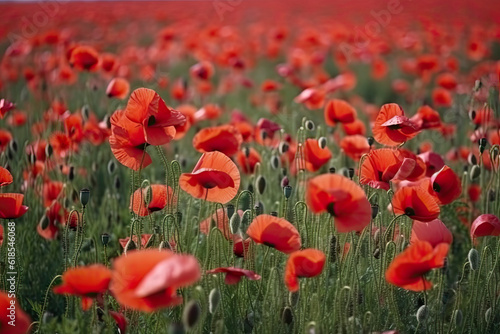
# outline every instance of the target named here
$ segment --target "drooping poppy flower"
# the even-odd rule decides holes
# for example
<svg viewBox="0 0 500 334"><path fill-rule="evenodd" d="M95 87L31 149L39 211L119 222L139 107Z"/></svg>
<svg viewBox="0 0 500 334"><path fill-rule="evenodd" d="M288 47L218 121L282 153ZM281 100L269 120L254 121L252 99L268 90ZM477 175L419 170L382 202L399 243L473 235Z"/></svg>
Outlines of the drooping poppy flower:
<svg viewBox="0 0 500 334"><path fill-rule="evenodd" d="M90 71L94 71L98 68L99 64L99 55L97 51L93 47L87 46L77 46L71 51L71 55L69 61L70 65L80 70Z"/></svg>
<svg viewBox="0 0 500 334"><path fill-rule="evenodd" d="M343 152L354 161L359 161L362 156L370 151L370 146L368 143L367 138L361 135L350 135L352 136L347 136L342 139L340 143L340 146Z"/></svg>
<svg viewBox="0 0 500 334"><path fill-rule="evenodd" d="M70 140L72 142L76 143L80 143L83 138L83 121L82 117L80 113L75 113L65 118L64 123L66 134Z"/></svg>
<svg viewBox="0 0 500 334"><path fill-rule="evenodd" d="M182 303L182 297L177 295L177 289L191 285L200 279L201 273L200 266L196 258L190 255L179 255L167 250L159 251L155 249L146 249L132 252L116 259L113 265L112 279L110 289L116 299L122 306L136 310L151 312L162 308L174 306Z"/></svg>
<svg viewBox="0 0 500 334"><path fill-rule="evenodd" d="M324 116L326 124L333 127L338 123L353 123L356 119L357 113L355 109L346 101L337 99L333 99L328 102L325 107L324 112Z"/></svg>
<svg viewBox="0 0 500 334"><path fill-rule="evenodd" d="M415 220L426 222L432 221L438 217L440 213L440 209L435 198L424 188L421 186L410 186L408 187L403 187L396 191L392 199L392 206L395 213L399 215L402 214L406 215L412 219Z"/></svg>
<svg viewBox="0 0 500 334"><path fill-rule="evenodd" d="M416 126L420 130L424 129L441 128L441 121L439 113L430 107L426 105L419 107L416 114L410 119Z"/></svg>
<svg viewBox="0 0 500 334"><path fill-rule="evenodd" d="M424 162L426 166L426 175L427 177L431 177L434 173L440 170L444 167L445 164L443 158L438 154L431 151L427 151L429 152L422 153L418 155Z"/></svg>
<svg viewBox="0 0 500 334"><path fill-rule="evenodd" d="M439 75L438 75L436 79L436 83L440 86L446 89L450 90L454 90L457 86L457 80L454 74L450 73L443 73Z"/></svg>
<svg viewBox="0 0 500 334"><path fill-rule="evenodd" d="M470 231L471 238L481 237L488 236L500 236L500 219L496 216L492 214L482 214L476 218L472 224Z"/></svg>
<svg viewBox="0 0 500 334"><path fill-rule="evenodd" d="M432 247L435 247L441 243L451 244L453 240L452 234L442 221L438 219L433 220L428 222L414 221L413 220L410 241L411 245L412 244L418 241L425 241L430 243Z"/></svg>
<svg viewBox="0 0 500 334"><path fill-rule="evenodd" d="M135 126L142 129L145 141L151 145L162 145L168 143L175 135L175 130L174 126L182 124L186 121L185 116L179 112L169 108L157 93L153 90L145 88L138 88L131 95L124 113L125 117L132 122Z"/></svg>
<svg viewBox="0 0 500 334"><path fill-rule="evenodd" d="M2 167L0 167L0 187L8 185L12 183L13 182L13 178L10 172L6 169Z"/></svg>
<svg viewBox="0 0 500 334"><path fill-rule="evenodd" d="M462 192L462 187L460 179L451 168L447 166L443 166L439 171L432 175L431 180L431 185L434 192L439 202L439 204L444 205L448 204L452 202L460 196Z"/></svg>
<svg viewBox="0 0 500 334"><path fill-rule="evenodd" d="M101 264L94 264L92 265L79 267L68 269L62 276L62 284L53 288L55 294L59 294L74 295L82 298L82 309L85 311L89 309L92 305L94 298L107 291L111 278L111 271L105 266Z"/></svg>
<svg viewBox="0 0 500 334"><path fill-rule="evenodd" d="M218 268L206 271L206 275L207 274L226 273L224 282L229 285L233 285L239 283L243 276L250 280L260 280L261 276L250 270L232 267L227 267L223 268Z"/></svg>
<svg viewBox="0 0 500 334"><path fill-rule="evenodd" d="M107 87L106 91L106 95L110 98L125 99L127 96L130 90L130 86L129 81L123 78L115 78L110 81L110 82Z"/></svg>
<svg viewBox="0 0 500 334"><path fill-rule="evenodd" d="M294 292L299 291L299 283L298 279L304 277L314 277L320 275L323 269L326 259L325 255L322 251L314 249L305 249L291 253L287 261L285 269L285 283L289 291Z"/></svg>
<svg viewBox="0 0 500 334"><path fill-rule="evenodd" d="M301 248L301 239L299 233L293 224L284 219L266 214L261 214L254 218L254 219L246 231L247 235L256 243L263 244L288 254Z"/></svg>
<svg viewBox="0 0 500 334"><path fill-rule="evenodd" d="M131 196L130 201L130 207L132 211L136 214L140 216L147 216L154 212L163 210L167 205L175 205L177 200L174 196L174 193L171 187L169 186L158 184L154 184L149 186L151 187L137 189ZM149 199L149 205L147 202Z"/></svg>
<svg viewBox="0 0 500 334"><path fill-rule="evenodd" d="M195 198L204 199L210 202L218 202L224 204L228 202L234 198L238 191L240 183L240 174L237 167L231 159L224 154L216 151L212 152L204 153L196 165L191 173L183 173L180 177L179 182L180 188Z"/></svg>
<svg viewBox="0 0 500 334"><path fill-rule="evenodd" d="M22 204L25 195L16 193L0 193L0 218L7 219L13 219L18 218L24 215L27 211L28 207Z"/></svg>
<svg viewBox="0 0 500 334"><path fill-rule="evenodd" d="M193 138L193 147L198 151L202 153L217 151L221 152L228 156L232 156L237 153L243 140L242 136L236 128L231 125L223 125L221 126L211 127L205 128L198 132Z"/></svg>
<svg viewBox="0 0 500 334"><path fill-rule="evenodd" d="M132 235L132 241L134 245L133 249L144 248L146 248L152 239L154 235L152 234L141 234L141 243L139 248L139 244L137 235ZM122 246L123 250L128 251L127 246L130 240L130 236L125 238L120 238L119 241L120 245Z"/></svg>
<svg viewBox="0 0 500 334"><path fill-rule="evenodd" d="M362 231L369 223L371 219L371 206L367 199L365 194L361 187L351 180L343 176L336 174L325 174L313 178L309 180L306 192L306 201L311 211L317 214L327 212L333 217L337 231L344 233L352 231Z"/></svg>
<svg viewBox="0 0 500 334"><path fill-rule="evenodd" d="M449 249L449 244L445 243L439 244L433 248L429 242L419 240L412 244L403 252L395 257L389 266L385 274L386 280L392 284L407 290L418 291L428 290L432 287L432 283L425 279L424 275L433 269L443 267L445 258Z"/></svg>
<svg viewBox="0 0 500 334"><path fill-rule="evenodd" d="M145 168L153 162L150 156L146 151L147 144L142 129L138 127L125 116L125 111L118 110L112 115L110 120L111 124L111 135L109 138L110 148L116 159L122 164L127 167L137 171L141 168Z"/></svg>
<svg viewBox="0 0 500 334"><path fill-rule="evenodd" d="M319 144L318 140L310 138L306 140L304 147L304 158L307 170L314 172L318 170L330 160L332 156L332 154L328 147L321 148Z"/></svg>
<svg viewBox="0 0 500 334"><path fill-rule="evenodd" d="M394 103L386 104L382 106L378 114L373 127L373 133L375 140L381 144L389 146L396 146L409 140L418 134L418 126L411 121L405 116L402 108L398 105Z"/></svg>
<svg viewBox="0 0 500 334"><path fill-rule="evenodd" d="M250 148L238 151L236 158L236 161L241 168L242 172L246 174L253 174L255 169L256 164L261 162L261 157L259 153L252 147L250 147Z"/></svg>
<svg viewBox="0 0 500 334"><path fill-rule="evenodd" d="M0 308L3 310L0 313L0 327L2 330L2 334L24 334L29 333L29 329L31 324L31 320L28 314L25 313L21 308L19 301L15 298L11 298L10 294L0 291Z"/></svg>

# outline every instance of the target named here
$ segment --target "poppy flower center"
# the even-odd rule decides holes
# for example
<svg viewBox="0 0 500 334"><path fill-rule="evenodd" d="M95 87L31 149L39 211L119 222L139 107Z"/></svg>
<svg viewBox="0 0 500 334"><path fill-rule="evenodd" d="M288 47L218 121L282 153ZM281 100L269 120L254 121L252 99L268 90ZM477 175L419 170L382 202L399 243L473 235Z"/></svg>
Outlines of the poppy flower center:
<svg viewBox="0 0 500 334"><path fill-rule="evenodd" d="M275 245L272 243L266 241L264 242L263 243L263 244L270 247L275 248Z"/></svg>
<svg viewBox="0 0 500 334"><path fill-rule="evenodd" d="M335 212L335 207L334 209L335 204L334 202L330 202L327 206L327 211L331 216L335 216L336 215Z"/></svg>
<svg viewBox="0 0 500 334"><path fill-rule="evenodd" d="M405 208L405 212L404 210L405 215L410 216L414 216L415 214L415 212L413 208L409 207Z"/></svg>
<svg viewBox="0 0 500 334"><path fill-rule="evenodd" d="M433 184L433 189L434 191L439 193L441 189L442 188L438 185L440 184L434 183Z"/></svg>
<svg viewBox="0 0 500 334"><path fill-rule="evenodd" d="M156 122L156 120L154 116L150 116L148 119L148 126L153 126Z"/></svg>
<svg viewBox="0 0 500 334"><path fill-rule="evenodd" d="M396 130L401 129L401 126L398 124L394 125L390 125L388 128L391 130Z"/></svg>

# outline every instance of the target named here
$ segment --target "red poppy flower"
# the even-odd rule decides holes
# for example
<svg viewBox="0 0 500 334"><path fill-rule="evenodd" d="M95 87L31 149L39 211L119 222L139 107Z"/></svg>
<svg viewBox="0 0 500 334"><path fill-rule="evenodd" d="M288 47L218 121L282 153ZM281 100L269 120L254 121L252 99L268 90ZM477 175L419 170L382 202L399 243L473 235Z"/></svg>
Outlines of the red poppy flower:
<svg viewBox="0 0 500 334"><path fill-rule="evenodd" d="M228 202L234 198L238 191L240 183L240 174L237 167L231 159L224 154L216 151L203 154L191 173L183 173L179 180L180 188L195 198L204 199L211 202L218 202L224 204Z"/></svg>
<svg viewBox="0 0 500 334"><path fill-rule="evenodd" d="M175 135L175 130L174 126L183 124L186 120L183 114L169 108L157 93L153 90L145 88L138 88L131 95L124 113L126 118L143 130L143 135L146 142L151 145L162 145L168 143Z"/></svg>
<svg viewBox="0 0 500 334"><path fill-rule="evenodd" d="M65 134L61 132L53 132L49 139L49 142L52 148L55 155L61 158L64 158L68 156L69 152L72 148L71 139Z"/></svg>
<svg viewBox="0 0 500 334"><path fill-rule="evenodd" d="M441 121L439 113L430 107L426 105L420 107L415 115L410 119L417 127L420 130L424 129L439 128L441 127Z"/></svg>
<svg viewBox="0 0 500 334"><path fill-rule="evenodd" d="M318 170L330 160L332 156L332 154L328 147L321 148L319 145L318 140L310 138L306 140L304 147L304 158L306 165L307 170L314 172Z"/></svg>
<svg viewBox="0 0 500 334"><path fill-rule="evenodd" d="M15 127L19 127L25 125L27 121L28 117L27 113L23 111L13 111L7 120L7 123L11 126Z"/></svg>
<svg viewBox="0 0 500 334"><path fill-rule="evenodd" d="M0 153L4 151L4 150L13 138L10 132L6 130L0 129Z"/></svg>
<svg viewBox="0 0 500 334"><path fill-rule="evenodd" d="M402 253L395 257L389 266L385 274L386 280L392 284L407 290L418 291L428 290L432 287L432 283L425 279L424 275L433 269L443 267L445 258L449 249L449 244L442 243L433 248L429 242L419 240L412 244Z"/></svg>
<svg viewBox="0 0 500 334"><path fill-rule="evenodd" d="M115 78L110 81L110 82L107 87L106 91L106 95L110 98L125 99L127 96L130 90L130 86L129 81L123 78Z"/></svg>
<svg viewBox="0 0 500 334"><path fill-rule="evenodd" d="M275 146L278 142L278 138L275 138L275 134L281 130L281 126L279 124L264 118L258 119L255 129L255 134L254 134L256 142L262 145L269 146Z"/></svg>
<svg viewBox="0 0 500 334"><path fill-rule="evenodd" d="M440 86L446 89L450 90L454 90L457 86L457 80L454 74L450 73L443 73L439 75L438 75L436 79L436 83Z"/></svg>
<svg viewBox="0 0 500 334"><path fill-rule="evenodd" d="M196 64L192 66L191 67L189 71L192 78L200 80L209 80L213 76L215 71L214 68L213 64L207 61L203 61L201 62Z"/></svg>
<svg viewBox="0 0 500 334"><path fill-rule="evenodd" d="M309 110L313 110L322 108L325 102L325 94L326 96L325 90L316 88L308 88L303 91L296 97L295 96L294 102L304 104Z"/></svg>
<svg viewBox="0 0 500 334"><path fill-rule="evenodd" d="M358 135L365 136L366 132L366 127L363 121L359 120L361 119L357 119L351 123L342 123L342 127L346 135L349 136Z"/></svg>
<svg viewBox="0 0 500 334"><path fill-rule="evenodd" d="M314 277L320 275L324 266L326 257L322 251L314 249L304 249L291 253L287 261L285 269L285 283L289 291L294 292L299 291L299 285L298 278L305 277Z"/></svg>
<svg viewBox="0 0 500 334"><path fill-rule="evenodd" d="M486 236L500 236L500 219L496 216L492 214L482 214L476 218L472 224L470 231L471 238L481 237Z"/></svg>
<svg viewBox="0 0 500 334"><path fill-rule="evenodd" d="M354 161L359 161L362 156L370 151L370 146L368 143L367 138L361 135L350 135L343 138L340 143L340 146L343 152Z"/></svg>
<svg viewBox="0 0 500 334"><path fill-rule="evenodd" d="M99 264L95 264L89 266L72 268L67 270L62 276L62 284L58 286L54 287L54 293L58 294L75 295L82 298L82 309L85 311L89 309L92 305L93 299L99 295L107 291L111 278L111 271L103 265Z"/></svg>
<svg viewBox="0 0 500 334"><path fill-rule="evenodd" d="M333 127L338 123L351 123L355 121L357 114L355 109L346 101L337 99L334 99L329 101L325 107L324 112L324 116L326 124Z"/></svg>
<svg viewBox="0 0 500 334"><path fill-rule="evenodd" d="M80 70L94 71L98 68L99 62L99 55L97 51L93 47L87 46L77 46L71 51L71 55L69 61L70 65Z"/></svg>
<svg viewBox="0 0 500 334"><path fill-rule="evenodd" d="M0 187L8 185L12 183L13 182L13 178L10 172L6 169L2 167L0 167Z"/></svg>
<svg viewBox="0 0 500 334"><path fill-rule="evenodd" d="M433 91L432 94L432 98L435 106L440 107L451 107L453 100L451 94L448 90L445 89L440 87L436 87Z"/></svg>
<svg viewBox="0 0 500 334"><path fill-rule="evenodd" d="M110 289L116 299L122 306L141 311L152 312L158 309L177 305L182 303L182 297L177 295L177 289L191 285L200 279L201 269L196 258L190 255L179 255L167 250L159 251L155 249L146 249L132 252L116 259L113 265L112 279Z"/></svg>
<svg viewBox="0 0 500 334"><path fill-rule="evenodd" d="M261 91L264 92L273 92L280 89L281 87L281 85L277 82L273 80L267 79L261 85Z"/></svg>
<svg viewBox="0 0 500 334"><path fill-rule="evenodd" d="M242 136L236 128L231 125L223 125L221 126L211 127L205 128L198 132L193 138L193 147L198 151L202 153L217 151L221 152L228 156L231 156L237 153L243 140Z"/></svg>
<svg viewBox="0 0 500 334"><path fill-rule="evenodd" d="M351 180L343 176L336 174L325 174L313 178L309 180L306 192L306 201L313 213L321 213L328 212L331 216L335 217L335 226L338 231L342 233L346 233L352 231L362 231L369 223L371 219L371 206L367 199L365 194L361 187Z"/></svg>
<svg viewBox="0 0 500 334"><path fill-rule="evenodd" d="M426 166L426 175L427 177L431 177L434 173L440 170L445 166L444 161L442 157L438 154L431 151L429 151L418 155L424 162Z"/></svg>
<svg viewBox="0 0 500 334"><path fill-rule="evenodd" d="M221 116L222 112L222 110L218 105L212 104L207 104L194 113L194 118L196 122L204 120L213 120L217 119Z"/></svg>
<svg viewBox="0 0 500 334"><path fill-rule="evenodd" d="M13 193L0 193L0 218L7 219L13 219L18 218L24 215L27 211L29 207L22 205L24 196L23 194Z"/></svg>
<svg viewBox="0 0 500 334"><path fill-rule="evenodd" d="M375 140L381 144L389 146L396 146L412 138L418 134L418 126L416 125L405 116L404 117L404 112L400 106L394 103L386 104L382 106L377 116L373 129L373 133Z"/></svg>
<svg viewBox="0 0 500 334"><path fill-rule="evenodd" d="M177 200L174 196L172 188L168 186L158 184L154 184L149 187L137 189L131 196L130 201L130 209L136 214L140 216L147 216L152 213L158 211L162 210L168 205L175 205ZM149 204L146 204L149 196Z"/></svg>
<svg viewBox="0 0 500 334"><path fill-rule="evenodd" d="M238 151L236 158L236 160L240 167L244 174L252 174L254 173L256 164L261 162L261 157L259 153L252 147L247 150L248 151L242 150Z"/></svg>
<svg viewBox="0 0 500 334"><path fill-rule="evenodd" d="M224 282L229 285L233 285L239 283L243 276L247 277L247 279L252 280L260 280L261 276L250 270L243 269L239 268L229 267L224 268L218 268L206 271L206 274L224 273L226 274Z"/></svg>
<svg viewBox="0 0 500 334"><path fill-rule="evenodd" d="M432 247L436 247L438 244L443 243L451 244L453 240L452 232L447 228L441 220L436 219L428 222L413 221L410 242L412 244L418 241L425 241L430 243Z"/></svg>
<svg viewBox="0 0 500 334"><path fill-rule="evenodd" d="M46 207L50 207L53 203L53 201L58 200L61 194L65 187L63 182L57 181L52 181L48 181L44 183L43 191L42 195L44 200L44 206Z"/></svg>
<svg viewBox="0 0 500 334"><path fill-rule="evenodd" d="M142 248L146 248L146 247L150 241L153 235L154 234L142 234L141 237L141 246ZM126 250L127 246L128 242L129 244L130 237L126 237L128 238L119 239L119 242L123 249L124 250ZM133 249L139 248L138 245L138 239L137 235L133 235L132 238L132 242L137 246Z"/></svg>
<svg viewBox="0 0 500 334"><path fill-rule="evenodd" d="M31 325L31 320L29 316L21 309L20 304L18 300L10 297L10 295L0 290L0 308L3 312L0 312L0 327L2 330L2 334L24 334L29 333L29 329ZM15 325L11 325L13 320L14 319Z"/></svg>
<svg viewBox="0 0 500 334"><path fill-rule="evenodd" d="M145 168L152 163L152 159L145 150L147 146L142 128L138 127L125 116L125 111L118 110L112 115L110 120L111 124L111 135L109 138L110 148L116 159L122 164L127 167L137 171L141 168Z"/></svg>
<svg viewBox="0 0 500 334"><path fill-rule="evenodd" d="M126 334L127 324L127 320L124 315L124 314L119 312L113 311L109 311L109 313L113 319L114 319L117 326L120 334Z"/></svg>
<svg viewBox="0 0 500 334"><path fill-rule="evenodd" d="M436 197L441 205L445 205L451 203L461 195L462 191L462 187L460 178L458 177L452 169L447 166L443 166L439 171L432 175L431 180L431 185Z"/></svg>
<svg viewBox="0 0 500 334"><path fill-rule="evenodd" d="M70 140L71 142L80 143L83 138L83 120L81 114L82 113L75 113L65 118L64 123L66 134Z"/></svg>
<svg viewBox="0 0 500 334"><path fill-rule="evenodd" d="M403 187L396 191L392 200L392 206L395 214L402 214L406 215L412 219L427 222L431 221L437 218L440 213L440 209L435 199L427 190L420 186L410 186L408 187Z"/></svg>
<svg viewBox="0 0 500 334"><path fill-rule="evenodd" d="M287 254L300 249L301 245L301 239L298 231L292 224L285 219L265 214L261 214L254 218L254 219L246 231L247 234L254 242L272 247L282 252Z"/></svg>

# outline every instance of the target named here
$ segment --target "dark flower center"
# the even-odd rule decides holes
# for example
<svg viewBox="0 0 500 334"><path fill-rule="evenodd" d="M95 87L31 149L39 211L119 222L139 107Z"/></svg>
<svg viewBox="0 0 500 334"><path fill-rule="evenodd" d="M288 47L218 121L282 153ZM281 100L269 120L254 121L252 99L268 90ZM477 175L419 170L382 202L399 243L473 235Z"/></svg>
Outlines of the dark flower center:
<svg viewBox="0 0 500 334"><path fill-rule="evenodd" d="M434 191L439 193L441 189L441 188L435 181L433 184L433 189Z"/></svg>
<svg viewBox="0 0 500 334"><path fill-rule="evenodd" d="M414 216L415 214L415 212L413 208L409 207L408 207L406 208L405 209L405 215L410 216Z"/></svg>
<svg viewBox="0 0 500 334"><path fill-rule="evenodd" d="M334 205L335 207L335 203L334 202L330 202L327 206L327 211L331 216L335 216L336 215Z"/></svg>
<svg viewBox="0 0 500 334"><path fill-rule="evenodd" d="M148 120L148 126L153 126L155 124L156 120L154 116L150 116Z"/></svg>

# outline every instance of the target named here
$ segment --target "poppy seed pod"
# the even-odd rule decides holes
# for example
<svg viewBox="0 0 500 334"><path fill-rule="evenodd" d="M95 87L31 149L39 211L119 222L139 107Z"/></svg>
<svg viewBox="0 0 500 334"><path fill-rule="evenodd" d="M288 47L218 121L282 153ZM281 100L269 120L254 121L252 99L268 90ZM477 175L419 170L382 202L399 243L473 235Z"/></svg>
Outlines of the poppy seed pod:
<svg viewBox="0 0 500 334"><path fill-rule="evenodd" d="M470 180L472 181L478 178L481 173L481 170L479 166L477 165L473 165L475 166L472 166L469 176L470 176Z"/></svg>
<svg viewBox="0 0 500 334"><path fill-rule="evenodd" d="M107 233L103 233L101 236L101 241L104 246L107 246L109 242L110 238L110 235Z"/></svg>
<svg viewBox="0 0 500 334"><path fill-rule="evenodd" d="M493 318L492 316L492 311L491 307L487 309L485 313L485 320L488 324L492 319Z"/></svg>
<svg viewBox="0 0 500 334"><path fill-rule="evenodd" d="M249 147L244 147L242 150L246 158L249 158L250 154L250 150Z"/></svg>
<svg viewBox="0 0 500 334"><path fill-rule="evenodd" d="M108 173L111 175L113 174L116 169L116 163L112 160L110 160L107 166Z"/></svg>
<svg viewBox="0 0 500 334"><path fill-rule="evenodd" d="M428 316L428 308L426 305L422 305L417 311L417 313L416 315L418 323L424 323Z"/></svg>
<svg viewBox="0 0 500 334"><path fill-rule="evenodd" d="M288 152L289 148L289 144L286 142L280 142L279 146L279 150L280 154L284 154L284 153Z"/></svg>
<svg viewBox="0 0 500 334"><path fill-rule="evenodd" d="M80 190L80 201L83 207L86 208L84 207L88 204L90 197L90 190L86 188Z"/></svg>
<svg viewBox="0 0 500 334"><path fill-rule="evenodd" d="M488 199L490 202L494 202L496 199L496 193L494 189L490 189L488 195Z"/></svg>
<svg viewBox="0 0 500 334"><path fill-rule="evenodd" d="M264 192L266 187L266 180L264 176L260 175L257 178L257 189L260 195L261 193L261 196Z"/></svg>
<svg viewBox="0 0 500 334"><path fill-rule="evenodd" d="M272 211L271 213L270 211L270 215L276 217L278 217L278 213L276 211Z"/></svg>
<svg viewBox="0 0 500 334"><path fill-rule="evenodd" d="M237 234L240 228L241 222L240 216L237 213L230 218L230 229L232 234Z"/></svg>
<svg viewBox="0 0 500 334"><path fill-rule="evenodd" d="M477 165L477 159L475 155L471 152L472 153L469 153L467 160L470 165Z"/></svg>
<svg viewBox="0 0 500 334"><path fill-rule="evenodd" d="M183 216L182 212L177 211L175 214L176 220L177 218L177 224L178 222L179 226L182 221Z"/></svg>
<svg viewBox="0 0 500 334"><path fill-rule="evenodd" d="M273 169L277 169L279 167L280 161L278 156L274 155L273 155L270 162Z"/></svg>
<svg viewBox="0 0 500 334"><path fill-rule="evenodd" d="M367 141L370 147L373 145L375 140L374 141L374 137L370 136L368 138L367 136Z"/></svg>
<svg viewBox="0 0 500 334"><path fill-rule="evenodd" d="M215 288L211 290L209 296L209 311L213 316L217 310L220 303L221 296L220 291L216 288Z"/></svg>
<svg viewBox="0 0 500 334"><path fill-rule="evenodd" d="M475 121L473 120L475 119L477 114L475 110L471 110L469 113L469 117L471 121Z"/></svg>
<svg viewBox="0 0 500 334"><path fill-rule="evenodd" d="M371 206L372 212L372 216L371 214L372 219L375 219L378 214L379 210L379 206L376 204L375 204Z"/></svg>
<svg viewBox="0 0 500 334"><path fill-rule="evenodd" d="M484 138L480 138L478 143L479 145L480 153L482 154L484 151L486 147L487 143L487 139L483 137Z"/></svg>
<svg viewBox="0 0 500 334"><path fill-rule="evenodd" d="M51 156L53 152L53 148L52 145L48 144L47 144L45 148L45 153L47 157L50 157Z"/></svg>
<svg viewBox="0 0 500 334"><path fill-rule="evenodd" d="M320 137L318 140L319 147L322 149L324 149L327 145L327 138L325 137Z"/></svg>
<svg viewBox="0 0 500 334"><path fill-rule="evenodd" d="M348 174L350 179L352 180L354 176L354 168L348 168Z"/></svg>
<svg viewBox="0 0 500 334"><path fill-rule="evenodd" d="M282 322L287 325L290 325L293 321L293 313L290 307L289 308L288 306L284 308L282 314Z"/></svg>
<svg viewBox="0 0 500 334"><path fill-rule="evenodd" d="M196 325L200 318L201 312L201 308L197 301L191 300L186 305L183 312L182 320L185 328L189 330L193 328Z"/></svg>
<svg viewBox="0 0 500 334"><path fill-rule="evenodd" d="M477 270L479 267L480 260L478 251L476 249L472 248L471 248L468 254L468 258L471 270Z"/></svg>
<svg viewBox="0 0 500 334"><path fill-rule="evenodd" d="M46 214L44 214L41 219L39 223L42 230L44 230L49 226L50 222L50 221Z"/></svg>
<svg viewBox="0 0 500 334"><path fill-rule="evenodd" d="M498 157L500 153L500 150L498 146L494 146L491 150L490 152L491 154L491 160L495 161Z"/></svg>
<svg viewBox="0 0 500 334"><path fill-rule="evenodd" d="M462 323L463 319L463 314L461 310L454 310L452 316L452 317L455 327L460 327Z"/></svg>
<svg viewBox="0 0 500 334"><path fill-rule="evenodd" d="M81 110L81 113L84 120L88 120L90 112L90 109L88 105L84 105Z"/></svg>
<svg viewBox="0 0 500 334"><path fill-rule="evenodd" d="M336 173L336 168L334 167L330 167L329 169L329 173L334 174Z"/></svg>
<svg viewBox="0 0 500 334"><path fill-rule="evenodd" d="M312 131L315 129L315 125L313 121L312 120L308 120L305 122L305 126L307 130Z"/></svg>
<svg viewBox="0 0 500 334"><path fill-rule="evenodd" d="M226 207L227 215L230 220L235 212L235 208L233 204L228 204Z"/></svg>
<svg viewBox="0 0 500 334"><path fill-rule="evenodd" d="M290 197L292 193L292 187L289 185L288 185L283 188L285 198L287 199L290 198Z"/></svg>

